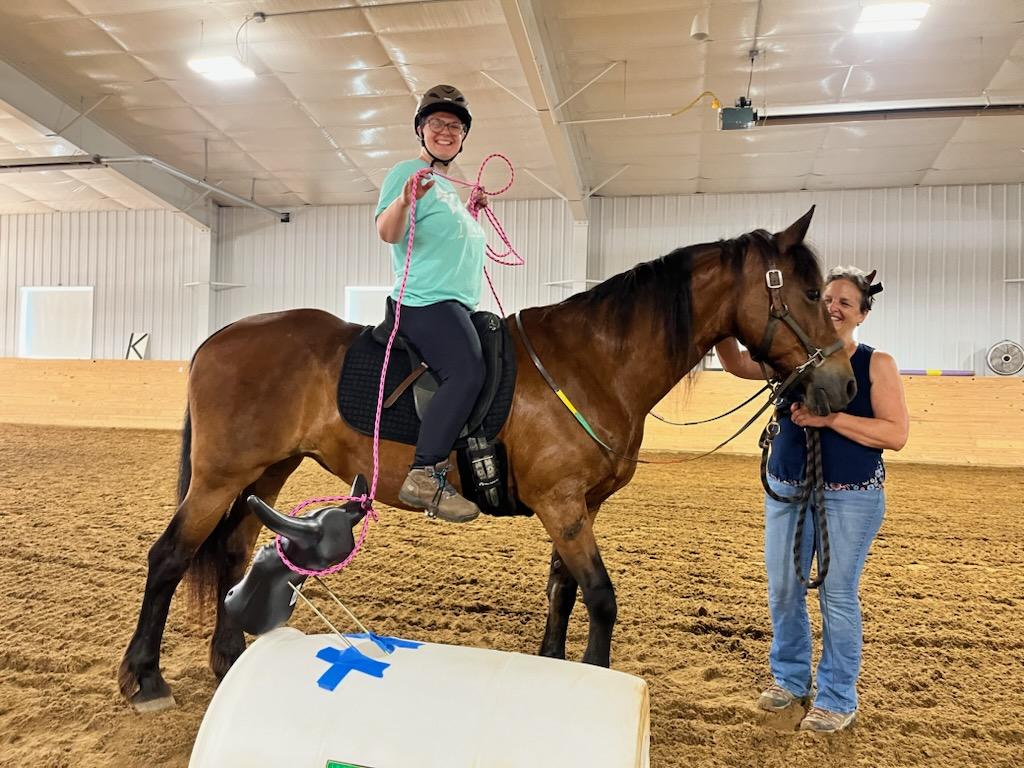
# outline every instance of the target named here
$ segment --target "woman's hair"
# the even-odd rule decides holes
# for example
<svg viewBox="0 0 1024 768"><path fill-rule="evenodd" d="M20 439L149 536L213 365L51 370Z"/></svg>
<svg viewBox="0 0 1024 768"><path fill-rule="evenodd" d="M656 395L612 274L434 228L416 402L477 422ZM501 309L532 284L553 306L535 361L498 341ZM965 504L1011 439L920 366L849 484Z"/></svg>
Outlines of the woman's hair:
<svg viewBox="0 0 1024 768"><path fill-rule="evenodd" d="M831 269L825 279L826 286L836 280L842 279L847 280L857 287L861 294L860 312L866 313L872 308L874 301L874 295L883 290L881 283L873 283L877 270L866 273L856 266L836 266Z"/></svg>

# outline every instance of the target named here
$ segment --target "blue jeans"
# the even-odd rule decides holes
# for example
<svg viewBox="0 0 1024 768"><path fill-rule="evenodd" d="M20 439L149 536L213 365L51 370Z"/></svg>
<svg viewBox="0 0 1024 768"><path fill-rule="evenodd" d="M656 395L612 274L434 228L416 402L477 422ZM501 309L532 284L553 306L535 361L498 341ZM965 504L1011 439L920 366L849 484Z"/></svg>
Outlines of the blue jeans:
<svg viewBox="0 0 1024 768"><path fill-rule="evenodd" d="M817 669L815 706L834 712L847 713L857 709L856 682L860 671L862 644L861 610L858 595L859 582L870 546L882 523L885 507L884 490L824 491L830 547L830 566L823 585L818 589L822 620L822 651ZM776 683L797 696L807 695L811 687L811 635L806 602L807 590L797 578L793 560L793 548L799 504L778 501L765 496L765 557L773 635L770 653L770 668ZM801 563L805 577L809 570L815 526L809 509L803 532ZM772 489L780 495L793 496L798 489L769 478Z"/></svg>

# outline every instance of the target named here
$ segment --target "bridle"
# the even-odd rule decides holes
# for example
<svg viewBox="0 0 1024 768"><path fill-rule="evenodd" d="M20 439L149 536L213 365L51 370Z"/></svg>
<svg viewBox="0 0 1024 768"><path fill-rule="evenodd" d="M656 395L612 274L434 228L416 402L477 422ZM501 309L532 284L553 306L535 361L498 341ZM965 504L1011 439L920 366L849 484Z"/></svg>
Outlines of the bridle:
<svg viewBox="0 0 1024 768"><path fill-rule="evenodd" d="M773 394L776 399L782 399L794 385L811 369L820 367L828 357L843 348L843 341L839 339L824 348L816 346L791 313L781 296L784 283L783 272L771 262L764 276L770 298L769 317L761 342L757 347L750 350L751 359L760 364L766 380L770 383L765 364L776 332L780 323L784 323L793 333L802 344L808 356L806 361L795 368L783 382L773 389Z"/></svg>

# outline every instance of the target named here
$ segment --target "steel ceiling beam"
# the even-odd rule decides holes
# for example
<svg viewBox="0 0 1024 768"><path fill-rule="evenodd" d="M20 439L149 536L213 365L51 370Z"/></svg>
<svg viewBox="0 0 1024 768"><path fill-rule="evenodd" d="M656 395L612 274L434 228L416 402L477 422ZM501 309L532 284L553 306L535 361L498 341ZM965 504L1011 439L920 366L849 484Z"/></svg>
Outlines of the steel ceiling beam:
<svg viewBox="0 0 1024 768"><path fill-rule="evenodd" d="M549 39L543 21L543 0L502 0L502 7L514 45L528 84L544 133L558 172L558 181L575 221L586 222L588 218L584 177L580 160L582 156L579 137L572 128L558 124L553 104L561 101Z"/></svg>
<svg viewBox="0 0 1024 768"><path fill-rule="evenodd" d="M80 112L6 62L0 59L0 99L11 107L27 123L44 135L55 132L66 122L68 113ZM204 206L182 214L182 210L195 196L193 187L149 163L133 163L118 169L118 173L130 179L156 202L174 209L197 225L207 228L211 227L213 214ZM86 161L90 155L115 158L138 155L135 149L101 127L84 115L79 115L71 129L65 128L64 138L87 153L81 158Z"/></svg>
<svg viewBox="0 0 1024 768"><path fill-rule="evenodd" d="M290 222L290 213L269 208L203 180L192 176L154 157L146 155L135 155L123 157L107 157L81 154L83 155L5 159L0 159L0 173L25 172L53 170L78 170L100 168L108 168L116 165L146 163L205 191L205 195L214 194L243 206L259 210L276 218L283 223ZM179 211L184 214L199 201L193 198L192 202Z"/></svg>

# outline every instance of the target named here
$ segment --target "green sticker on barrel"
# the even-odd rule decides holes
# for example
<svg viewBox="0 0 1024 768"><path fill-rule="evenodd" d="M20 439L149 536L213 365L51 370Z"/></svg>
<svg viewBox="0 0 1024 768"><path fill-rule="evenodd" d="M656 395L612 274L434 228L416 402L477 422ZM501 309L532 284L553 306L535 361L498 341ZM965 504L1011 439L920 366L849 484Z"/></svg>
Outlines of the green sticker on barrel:
<svg viewBox="0 0 1024 768"><path fill-rule="evenodd" d="M356 764L345 762L341 762L332 760L328 760L325 768L369 768L369 766L364 766L360 764Z"/></svg>

